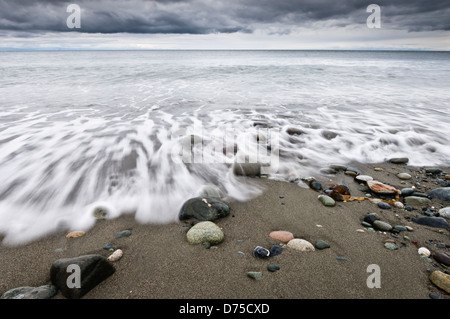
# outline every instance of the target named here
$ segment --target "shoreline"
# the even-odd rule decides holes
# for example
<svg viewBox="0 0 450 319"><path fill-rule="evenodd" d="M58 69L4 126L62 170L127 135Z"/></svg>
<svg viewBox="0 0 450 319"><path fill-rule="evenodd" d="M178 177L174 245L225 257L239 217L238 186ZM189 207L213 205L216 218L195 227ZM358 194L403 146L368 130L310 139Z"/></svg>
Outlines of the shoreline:
<svg viewBox="0 0 450 319"><path fill-rule="evenodd" d="M61 231L29 243L11 247L0 245L0 295L12 288L27 286L35 287L50 284L50 267L56 259L92 254L108 257L111 253L101 248L109 242L123 251L123 258L112 263L116 271L82 297L85 299L352 299L430 299L430 293L449 299L449 294L434 285L429 279L430 271L445 269L417 253L419 247L450 254L450 247L438 248L435 243L450 244L450 229L435 228L414 223L411 218L424 215L421 207L411 211L394 207L384 210L369 200L339 202L333 207L326 207L318 199L319 192L292 183L261 178L239 177L260 184L264 190L263 194L247 202L225 201L230 207L230 214L214 222L222 229L225 237L221 243L208 249L200 245L191 245L186 240L186 231L189 223L183 221L167 224L139 224L131 213L114 219L100 220L80 238L66 238L67 232ZM422 168L385 162L374 164L352 163L348 165L377 180L400 189L419 183L423 193L442 186L436 185L435 178L419 172ZM313 244L320 239L330 244L329 248L307 252L294 251L268 235L274 230L284 230ZM413 230L399 233L399 238L393 238L389 232L369 231L361 223L366 213L376 213L381 220L393 225L409 225ZM325 188L330 184L345 184L353 197L365 196L367 190L343 172L332 175L315 177ZM255 258L252 254L254 247L261 246L268 249L273 245L280 245L283 249L280 255L262 259ZM368 288L368 266L374 264L380 267L381 288ZM383 242L392 238L400 247L396 250L385 249ZM114 238L114 234L125 229L131 230L131 237ZM432 205L438 209L449 206L448 202L432 199ZM263 273L260 281L249 278L247 273L253 271ZM395 175L404 171L412 175L412 180L401 180ZM267 266L274 263L281 268L275 272L268 271ZM52 299L66 299L58 291ZM449 167L438 167L449 173ZM383 168L379 172L373 168Z"/></svg>

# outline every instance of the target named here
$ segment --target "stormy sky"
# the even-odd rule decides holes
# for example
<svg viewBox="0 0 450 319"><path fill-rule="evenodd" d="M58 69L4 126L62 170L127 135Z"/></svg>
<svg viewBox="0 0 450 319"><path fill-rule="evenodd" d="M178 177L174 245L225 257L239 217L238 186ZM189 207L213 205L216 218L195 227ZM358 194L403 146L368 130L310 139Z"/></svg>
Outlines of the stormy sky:
<svg viewBox="0 0 450 319"><path fill-rule="evenodd" d="M0 49L191 49L395 49L450 50L450 0L372 0L368 1L352 0L155 0L74 0L68 1L46 0L0 0ZM367 19L372 14L366 10L371 3L381 7L379 28L368 28ZM71 3L80 7L80 28L68 28L67 19L72 13L66 10Z"/></svg>

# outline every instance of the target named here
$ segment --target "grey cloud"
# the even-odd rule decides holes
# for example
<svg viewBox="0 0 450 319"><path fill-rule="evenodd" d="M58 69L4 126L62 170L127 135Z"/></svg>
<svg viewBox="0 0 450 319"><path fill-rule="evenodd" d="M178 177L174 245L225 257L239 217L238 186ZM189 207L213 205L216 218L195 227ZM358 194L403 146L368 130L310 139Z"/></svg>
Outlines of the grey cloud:
<svg viewBox="0 0 450 319"><path fill-rule="evenodd" d="M83 26L78 31L88 33L159 33L192 34L251 32L257 27L277 25L281 31L270 31L275 34L288 34L293 26L306 26L316 21L333 21L335 27L364 23L369 15L366 11L367 6L374 2L382 7L382 24L386 27L411 31L450 30L450 0L431 1L427 0L375 0L371 1L351 0L334 1L314 0L229 0L225 1L193 0L158 0L154 1L138 0L101 0L97 1L79 0L64 1L50 0L0 0L0 30L32 32L74 31L67 28L66 21L69 14L65 10L70 3L77 3L82 9L81 21Z"/></svg>

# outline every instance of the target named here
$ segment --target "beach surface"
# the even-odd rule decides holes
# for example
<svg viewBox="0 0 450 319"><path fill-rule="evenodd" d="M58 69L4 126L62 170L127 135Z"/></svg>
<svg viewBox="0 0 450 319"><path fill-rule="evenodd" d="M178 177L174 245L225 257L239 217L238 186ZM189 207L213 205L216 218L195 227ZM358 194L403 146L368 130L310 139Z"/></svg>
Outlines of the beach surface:
<svg viewBox="0 0 450 319"><path fill-rule="evenodd" d="M206 249L203 245L190 245L185 238L192 221L163 224L139 224L131 213L117 218L100 220L82 236L77 238L66 238L67 230L62 230L35 241L17 246L1 245L0 250L0 295L13 288L24 286L36 287L50 283L50 268L56 259L92 254L98 254L107 257L112 253L102 248L109 243L124 252L122 258L112 263L115 269L114 273L82 297L86 299L386 299L430 299L430 293L449 299L450 295L430 282L429 275L434 270L444 271L445 267L430 258L419 255L418 248L425 247L431 251L449 253L450 230L413 223L412 218L423 215L422 206L410 211L400 208L382 209L369 200L353 201L337 201L335 207L326 207L318 199L319 191L288 182L276 181L264 178L242 176L242 181L260 185L264 190L262 195L246 202L224 200L230 207L230 214L215 221L224 233L224 240L219 244ZM351 165L363 174L400 189L420 185L418 191L425 193L440 186L436 184L436 177L428 175L420 168L388 163L368 164ZM314 243L318 240L326 241L330 247L306 252L293 250L280 241L269 236L270 232L279 230L288 231L296 237ZM368 187L355 182L354 177L340 171L335 174L315 177L325 189L331 184L345 184L353 197L364 197ZM411 226L413 231L400 231L396 239L389 231L371 231L361 224L367 213L376 213L381 220L393 225ZM257 245L269 249L274 245L282 246L282 253L268 258L257 258L252 255ZM369 287L368 280L373 271L370 265L379 265L380 287ZM438 210L450 204L433 198L431 205ZM384 247L385 239L393 240L399 248L393 251ZM114 234L123 230L131 230L131 236L115 239ZM262 278L255 280L247 276L247 272L262 272ZM412 175L411 180L402 180L396 176L403 171ZM267 269L269 264L278 264L279 270L272 272ZM65 299L58 291L52 299ZM450 172L450 168L440 167L444 171Z"/></svg>

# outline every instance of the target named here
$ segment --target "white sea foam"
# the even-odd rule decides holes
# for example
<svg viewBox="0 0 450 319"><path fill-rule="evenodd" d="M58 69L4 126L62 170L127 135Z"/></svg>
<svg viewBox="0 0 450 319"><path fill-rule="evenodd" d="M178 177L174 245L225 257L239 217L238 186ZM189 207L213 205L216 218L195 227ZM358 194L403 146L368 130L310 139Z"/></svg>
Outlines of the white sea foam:
<svg viewBox="0 0 450 319"><path fill-rule="evenodd" d="M176 222L179 209L185 200L199 195L204 185L216 185L226 198L244 201L261 194L261 190L250 181L245 182L233 173L233 162L259 162L271 169L270 178L285 180L294 175L298 177L314 175L330 164L359 162L380 162L392 157L409 157L411 165L450 165L449 101L450 59L448 54L421 53L413 54L313 52L68 52L48 53L1 53L0 58L1 73L0 82L0 177L0 232L5 236L4 243L19 243L34 239L59 229L86 230L94 225L93 209L99 206L108 209L110 219L126 213L134 213L138 221L148 223Z"/></svg>

